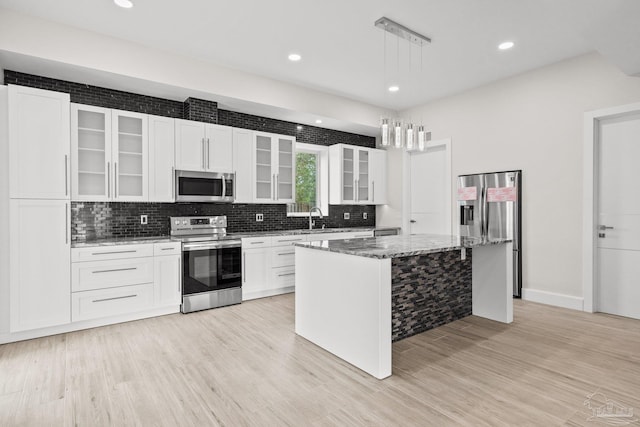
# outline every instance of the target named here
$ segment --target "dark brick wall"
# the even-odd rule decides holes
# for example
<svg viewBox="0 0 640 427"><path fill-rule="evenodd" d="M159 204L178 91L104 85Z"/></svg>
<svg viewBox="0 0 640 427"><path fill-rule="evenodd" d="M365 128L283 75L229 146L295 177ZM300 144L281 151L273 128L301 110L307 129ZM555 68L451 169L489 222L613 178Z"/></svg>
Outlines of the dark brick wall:
<svg viewBox="0 0 640 427"><path fill-rule="evenodd" d="M308 228L308 217L287 217L286 205L266 204L164 203L79 202L72 202L72 241L89 241L102 238L160 236L169 234L170 229L168 217L173 216L218 215L228 215L228 233L298 229ZM375 226L375 206L351 206L331 205L328 214L322 219L315 218L316 228L321 228L323 224L327 227L344 227ZM140 215L148 215L148 225L140 225ZM255 222L255 213L263 213L264 222ZM343 220L343 212L350 212L350 220ZM367 220L362 219L364 211L369 215Z"/></svg>
<svg viewBox="0 0 640 427"><path fill-rule="evenodd" d="M355 145L371 148L375 148L375 138L363 135L356 134L300 124L225 110L220 109L218 112L219 124L223 125L260 131L288 135L296 137L297 142L321 145L327 146L340 143Z"/></svg>
<svg viewBox="0 0 640 427"><path fill-rule="evenodd" d="M61 92L70 94L71 102L141 113L177 118L183 118L183 103L181 102L100 87L49 78L7 70L4 71L4 84L13 84Z"/></svg>
<svg viewBox="0 0 640 427"><path fill-rule="evenodd" d="M392 338L394 342L465 317L472 314L472 249L466 249L466 260L461 260L461 251L450 251L417 256L397 258L392 259Z"/></svg>
<svg viewBox="0 0 640 427"><path fill-rule="evenodd" d="M218 124L218 107L216 102L203 100L189 97L184 103L183 116L184 119L209 123Z"/></svg>
<svg viewBox="0 0 640 427"><path fill-rule="evenodd" d="M236 127L295 136L298 142L322 145L342 143L375 148L375 138L351 133L338 131L219 109L216 102L192 98L181 102L23 73L5 69L4 84L13 84L69 93L73 102L128 111L221 124ZM308 227L308 219L286 216L286 205L221 204L103 203L73 202L72 207L72 239L77 241L124 236L135 237L165 235L169 233L168 217L194 215L228 215L229 232L282 230L304 228ZM375 206L336 206L329 206L329 211L323 220L316 220L317 226L342 227L375 226ZM149 224L144 226L139 223L141 214L148 215ZM255 222L255 213L264 213L264 222ZM343 212L351 213L351 220L343 220ZM367 220L362 219L364 211L369 215Z"/></svg>

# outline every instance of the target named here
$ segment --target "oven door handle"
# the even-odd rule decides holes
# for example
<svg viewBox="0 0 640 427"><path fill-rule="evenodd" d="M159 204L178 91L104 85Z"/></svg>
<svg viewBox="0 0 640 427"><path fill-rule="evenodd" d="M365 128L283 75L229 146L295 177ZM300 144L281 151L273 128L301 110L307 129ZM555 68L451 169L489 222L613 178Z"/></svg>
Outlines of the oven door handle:
<svg viewBox="0 0 640 427"><path fill-rule="evenodd" d="M241 248L241 242L225 242L207 243L203 243L187 243L183 244L182 251L185 252L203 250L210 250L232 248Z"/></svg>

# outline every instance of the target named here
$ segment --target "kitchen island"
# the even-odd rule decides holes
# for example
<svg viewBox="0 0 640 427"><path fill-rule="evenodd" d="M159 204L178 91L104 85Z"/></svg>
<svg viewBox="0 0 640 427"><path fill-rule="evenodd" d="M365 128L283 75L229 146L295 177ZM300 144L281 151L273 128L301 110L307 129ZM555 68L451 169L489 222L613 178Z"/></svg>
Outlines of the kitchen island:
<svg viewBox="0 0 640 427"><path fill-rule="evenodd" d="M345 240L321 241L296 244L295 317L295 333L381 380L391 375L392 342L459 319L471 314L505 323L511 323L513 318L512 283L512 243L508 240L486 242L476 238L444 235L401 235Z"/></svg>

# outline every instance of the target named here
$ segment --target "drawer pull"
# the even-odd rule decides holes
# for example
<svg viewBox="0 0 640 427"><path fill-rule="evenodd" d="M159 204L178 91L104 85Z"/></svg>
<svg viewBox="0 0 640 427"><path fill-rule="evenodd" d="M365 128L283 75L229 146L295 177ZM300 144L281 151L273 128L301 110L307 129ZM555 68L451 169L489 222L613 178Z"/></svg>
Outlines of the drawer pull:
<svg viewBox="0 0 640 427"><path fill-rule="evenodd" d="M134 295L129 295L117 297L107 298L94 300L92 301L93 303L104 302L114 300L132 298L137 297L137 294L132 294Z"/></svg>
<svg viewBox="0 0 640 427"><path fill-rule="evenodd" d="M293 239L288 239L276 240L279 242L287 242L300 241L304 239L301 238L297 238Z"/></svg>
<svg viewBox="0 0 640 427"><path fill-rule="evenodd" d="M138 251L134 250L127 250L125 251L119 251L103 252L93 253L90 255L101 255L116 254L131 253L135 253Z"/></svg>
<svg viewBox="0 0 640 427"><path fill-rule="evenodd" d="M161 248L162 251L173 250L177 249L175 248L172 247L168 248Z"/></svg>
<svg viewBox="0 0 640 427"><path fill-rule="evenodd" d="M284 253L280 253L278 254L279 256L286 255L292 255L296 253L294 252L288 252Z"/></svg>
<svg viewBox="0 0 640 427"><path fill-rule="evenodd" d="M278 277L288 276L295 275L295 272L291 272L293 273L288 273L278 274Z"/></svg>
<svg viewBox="0 0 640 427"><path fill-rule="evenodd" d="M257 242L249 242L252 244L261 244L265 243L264 241L261 241Z"/></svg>
<svg viewBox="0 0 640 427"><path fill-rule="evenodd" d="M122 271L126 271L137 270L137 267L133 267L131 268L112 269L108 270L99 270L91 272L94 274L101 273L117 272Z"/></svg>

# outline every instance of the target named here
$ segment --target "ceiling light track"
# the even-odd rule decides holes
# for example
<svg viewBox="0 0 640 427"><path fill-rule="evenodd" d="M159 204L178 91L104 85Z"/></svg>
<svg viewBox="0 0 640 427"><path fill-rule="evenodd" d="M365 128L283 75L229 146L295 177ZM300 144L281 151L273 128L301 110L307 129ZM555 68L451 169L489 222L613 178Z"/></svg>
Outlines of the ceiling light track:
<svg viewBox="0 0 640 427"><path fill-rule="evenodd" d="M406 40L421 47L427 44L431 43L431 39L404 26L386 17L383 17L374 22L375 26Z"/></svg>

